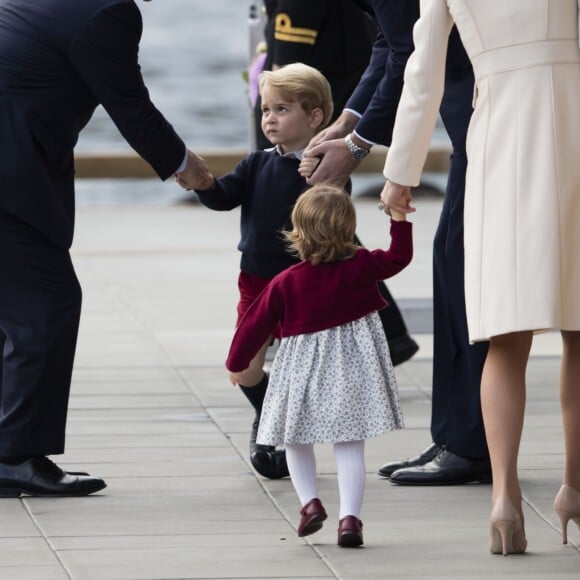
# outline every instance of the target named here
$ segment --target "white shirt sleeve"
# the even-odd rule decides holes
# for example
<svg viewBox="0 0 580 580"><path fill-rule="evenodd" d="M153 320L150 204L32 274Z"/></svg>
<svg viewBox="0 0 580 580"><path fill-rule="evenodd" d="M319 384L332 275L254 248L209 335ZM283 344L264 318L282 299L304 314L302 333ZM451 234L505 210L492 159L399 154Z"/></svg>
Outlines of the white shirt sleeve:
<svg viewBox="0 0 580 580"><path fill-rule="evenodd" d="M176 173L180 173L184 171L187 165L187 156L188 152L186 148L185 152L184 157L182 162L175 172Z"/></svg>

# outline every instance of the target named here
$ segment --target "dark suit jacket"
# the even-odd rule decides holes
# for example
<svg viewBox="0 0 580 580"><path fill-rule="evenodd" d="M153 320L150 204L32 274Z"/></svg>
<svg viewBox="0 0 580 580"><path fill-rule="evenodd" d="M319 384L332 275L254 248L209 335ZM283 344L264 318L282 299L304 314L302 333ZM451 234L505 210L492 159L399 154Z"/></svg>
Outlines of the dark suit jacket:
<svg viewBox="0 0 580 580"><path fill-rule="evenodd" d="M141 75L137 59L142 27L141 15L133 0L0 0L0 210L14 215L36 228L58 245L68 248L72 242L74 218L74 173L73 150L81 130L88 122L98 104L102 104L128 142L154 169L163 180L168 177L180 166L185 154L185 145L150 100Z"/></svg>
<svg viewBox="0 0 580 580"><path fill-rule="evenodd" d="M414 25L419 16L419 0L352 0L362 7L375 19L380 32L374 44L370 62L359 84L345 106L363 115L355 129L361 136L375 143L390 145L398 104L402 90L406 63L414 48L412 33ZM455 27L450 35L446 69L446 86L440 112L454 148L460 150L465 148L465 136L472 110L471 101L474 82L472 68Z"/></svg>

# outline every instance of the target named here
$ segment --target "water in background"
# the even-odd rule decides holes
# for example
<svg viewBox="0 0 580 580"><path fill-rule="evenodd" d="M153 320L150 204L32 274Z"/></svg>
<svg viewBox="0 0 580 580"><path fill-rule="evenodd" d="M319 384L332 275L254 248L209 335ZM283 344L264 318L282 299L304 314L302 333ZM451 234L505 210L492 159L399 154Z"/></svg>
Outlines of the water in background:
<svg viewBox="0 0 580 580"><path fill-rule="evenodd" d="M150 2L137 1L143 17L143 33L140 49L140 61L143 75L153 101L192 150L201 150L231 148L245 148L249 146L250 110L248 105L246 84L242 77L249 55L248 26L249 0L154 0ZM148 204L171 203L192 198L171 180L164 183L158 180L85 179L76 182L77 205L112 205L130 203L144 203ZM79 138L76 152L127 152L131 150L103 109L99 107Z"/></svg>
<svg viewBox="0 0 580 580"><path fill-rule="evenodd" d="M250 113L247 103L246 85L242 77L248 58L248 27L247 22L249 1L243 0L155 0L148 2L137 1L145 22L140 50L140 59L143 75L153 101L192 149L205 149L248 146ZM100 106L82 134L77 147L78 152L126 151L131 150Z"/></svg>

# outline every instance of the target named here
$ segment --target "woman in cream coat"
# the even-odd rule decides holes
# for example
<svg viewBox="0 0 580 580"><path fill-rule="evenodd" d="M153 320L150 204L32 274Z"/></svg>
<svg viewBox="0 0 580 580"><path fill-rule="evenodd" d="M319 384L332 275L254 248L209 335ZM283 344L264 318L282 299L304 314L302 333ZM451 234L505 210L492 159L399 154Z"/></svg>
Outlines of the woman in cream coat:
<svg viewBox="0 0 580 580"><path fill-rule="evenodd" d="M534 330L560 329L563 340L560 391L566 454L563 483L554 504L561 519L565 543L568 520L572 519L580 526L580 91L580 51L578 37L579 0L421 0L421 16L414 30L415 50L406 67L404 89L384 172L387 182L380 198L384 206L412 213L410 186L417 186L436 120L444 82L444 66L449 32L455 23L475 71L474 109L467 140L468 163L465 205L465 293L470 341L491 340L482 378L482 406L493 475L490 550L494 553L524 553L526 545L517 463L525 406L525 372Z"/></svg>

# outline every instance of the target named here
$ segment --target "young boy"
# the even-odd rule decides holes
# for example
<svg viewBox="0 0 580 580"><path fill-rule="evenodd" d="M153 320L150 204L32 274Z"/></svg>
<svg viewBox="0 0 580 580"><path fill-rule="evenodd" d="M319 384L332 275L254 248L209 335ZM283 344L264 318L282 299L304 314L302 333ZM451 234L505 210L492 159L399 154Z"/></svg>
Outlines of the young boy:
<svg viewBox="0 0 580 580"><path fill-rule="evenodd" d="M328 124L333 112L333 103L330 85L321 73L312 67L299 63L294 63L273 71L265 71L259 77L262 117L261 125L264 133L274 145L272 149L253 152L241 161L232 172L220 178L210 177L207 188L196 191L202 204L213 210L226 211L241 206L241 239L237 248L241 251L241 270L238 281L240 298L237 309L238 322L250 305L275 275L299 261L288 252L280 231L290 229L290 217L295 201L309 187L298 172L302 152L311 139ZM274 446L256 445L256 436L263 402L268 382L268 376L263 369L267 349L271 342L269 338L254 358L247 370L240 374L239 386L256 411L250 439L250 452L252 465L261 475L271 478L286 477L288 473L284 451L276 451Z"/></svg>

